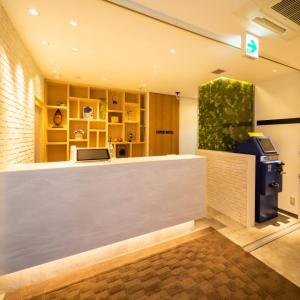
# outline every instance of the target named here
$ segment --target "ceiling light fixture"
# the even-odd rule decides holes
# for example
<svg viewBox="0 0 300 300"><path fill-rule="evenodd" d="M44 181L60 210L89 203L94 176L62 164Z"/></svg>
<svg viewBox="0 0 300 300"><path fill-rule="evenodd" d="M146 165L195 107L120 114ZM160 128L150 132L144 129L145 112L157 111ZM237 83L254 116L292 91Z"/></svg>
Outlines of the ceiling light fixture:
<svg viewBox="0 0 300 300"><path fill-rule="evenodd" d="M40 42L43 44L41 45L48 46L49 46L49 42L44 40Z"/></svg>
<svg viewBox="0 0 300 300"><path fill-rule="evenodd" d="M54 62L54 61L50 59L49 62L51 64L55 63Z"/></svg>
<svg viewBox="0 0 300 300"><path fill-rule="evenodd" d="M145 84L143 82L141 85L141 88L144 88L145 86Z"/></svg>
<svg viewBox="0 0 300 300"><path fill-rule="evenodd" d="M74 47L72 49L73 52L78 52L80 50L78 48Z"/></svg>
<svg viewBox="0 0 300 300"><path fill-rule="evenodd" d="M74 20L72 20L71 19L70 24L72 27L77 27L78 26L78 22Z"/></svg>
<svg viewBox="0 0 300 300"><path fill-rule="evenodd" d="M174 54L176 51L176 50L172 48L171 50L170 48L170 53Z"/></svg>
<svg viewBox="0 0 300 300"><path fill-rule="evenodd" d="M275 73L278 71L275 69L272 70L274 74Z"/></svg>
<svg viewBox="0 0 300 300"><path fill-rule="evenodd" d="M58 70L53 70L53 73L57 74L58 72Z"/></svg>
<svg viewBox="0 0 300 300"><path fill-rule="evenodd" d="M153 69L157 69L159 67L157 65L153 65Z"/></svg>
<svg viewBox="0 0 300 300"><path fill-rule="evenodd" d="M29 13L33 16L38 16L39 15L39 11L37 9L33 8L31 8L30 10L29 8Z"/></svg>
<svg viewBox="0 0 300 300"><path fill-rule="evenodd" d="M104 77L102 77L102 80L104 81L108 80Z"/></svg>

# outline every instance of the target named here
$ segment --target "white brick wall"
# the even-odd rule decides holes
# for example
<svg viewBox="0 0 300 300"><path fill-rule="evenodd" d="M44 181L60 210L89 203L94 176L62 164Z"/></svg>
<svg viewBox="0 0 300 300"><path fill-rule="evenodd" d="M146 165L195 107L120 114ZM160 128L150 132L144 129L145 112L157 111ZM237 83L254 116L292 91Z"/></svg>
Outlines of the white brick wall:
<svg viewBox="0 0 300 300"><path fill-rule="evenodd" d="M250 155L246 155L227 152L204 150L198 149L196 153L198 155L205 156L207 159L207 204L211 207L238 222L246 226L253 226L255 217L254 213L255 205L255 157Z"/></svg>
<svg viewBox="0 0 300 300"><path fill-rule="evenodd" d="M35 97L43 101L43 79L40 72L34 62L14 28L5 11L0 3L0 169L12 163L34 162L34 105Z"/></svg>

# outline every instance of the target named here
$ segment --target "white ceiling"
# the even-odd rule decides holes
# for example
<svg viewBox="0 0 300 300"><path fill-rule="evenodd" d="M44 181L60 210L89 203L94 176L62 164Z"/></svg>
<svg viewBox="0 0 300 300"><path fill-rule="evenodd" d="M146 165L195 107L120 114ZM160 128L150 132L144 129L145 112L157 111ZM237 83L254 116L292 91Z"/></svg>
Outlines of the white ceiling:
<svg viewBox="0 0 300 300"><path fill-rule="evenodd" d="M196 98L198 85L217 76L210 73L215 69L222 68L227 71L224 76L255 82L261 81L293 72L289 69L265 60L260 59L255 61L243 57L238 50L175 28L100 0L53 0L49 1L41 0L0 0L24 42L46 78L55 78L54 70L58 70L61 74L60 80L123 88L138 89L144 83L146 90L168 93L179 91L184 95ZM211 0L207 1L189 0L191 5L184 5L187 0L166 0L154 1L140 0L145 4L161 4L160 9L164 9L171 13L183 13L182 18L190 16L190 21L201 19L205 15L214 17L205 17L207 28L217 30L222 28L222 34L232 33L234 27L226 18L231 17L231 11L245 0ZM40 16L31 16L27 10L33 7L40 11ZM79 25L76 29L69 25L70 20L77 20ZM206 5L206 12L202 11L200 6L194 6L199 2ZM41 45L41 40L48 40L49 46ZM171 48L177 49L175 54L169 53ZM72 47L78 48L79 52L73 52ZM220 4L224 2L228 3L225 7ZM158 69L153 69L153 65L157 65ZM102 77L108 78L103 82ZM48 60L53 60L52 65Z"/></svg>
<svg viewBox="0 0 300 300"><path fill-rule="evenodd" d="M149 0L133 0L132 3L136 3L152 9L158 12L171 16L175 18L204 29L214 34L223 40L236 45L240 43L240 35L247 31L257 35L261 38L260 49L262 54L266 56L296 68L300 69L300 31L299 26L297 34L293 39L286 39L265 29L251 21L250 17L258 16L262 13L263 7L278 1L275 0L183 0L161 0L157 1ZM125 0L118 0L116 1L122 3L131 2ZM268 18L278 22L268 15L264 15Z"/></svg>

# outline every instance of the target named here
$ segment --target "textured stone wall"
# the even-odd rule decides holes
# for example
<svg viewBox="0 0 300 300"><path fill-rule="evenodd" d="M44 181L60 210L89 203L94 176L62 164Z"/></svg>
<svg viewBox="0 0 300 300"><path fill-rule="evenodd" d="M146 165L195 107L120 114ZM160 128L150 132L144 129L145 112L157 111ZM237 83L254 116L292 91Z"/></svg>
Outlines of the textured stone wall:
<svg viewBox="0 0 300 300"><path fill-rule="evenodd" d="M34 108L35 97L43 101L43 79L40 72L13 26L4 9L0 3L0 169L10 164L32 162L34 161Z"/></svg>
<svg viewBox="0 0 300 300"><path fill-rule="evenodd" d="M226 152L205 150L199 149L196 154L207 157L207 205L211 207L238 222L246 226L254 226L255 210L255 157L251 155L246 155Z"/></svg>

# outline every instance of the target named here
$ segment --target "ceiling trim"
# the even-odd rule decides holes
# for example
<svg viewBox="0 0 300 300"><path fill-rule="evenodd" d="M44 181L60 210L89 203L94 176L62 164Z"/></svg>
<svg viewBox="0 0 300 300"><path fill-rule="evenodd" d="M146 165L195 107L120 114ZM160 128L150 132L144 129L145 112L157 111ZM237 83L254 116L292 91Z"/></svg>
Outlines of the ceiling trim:
<svg viewBox="0 0 300 300"><path fill-rule="evenodd" d="M119 7L155 20L157 21L171 26L182 30L213 41L239 50L239 52L241 48L229 43L222 38L222 36L213 33L203 29L199 27L176 18L170 16L165 14L158 11L142 5L131 0L100 0ZM287 64L268 57L268 56L264 55L260 55L259 58L264 59L269 61L291 69L298 71L300 71L300 69L296 67Z"/></svg>

